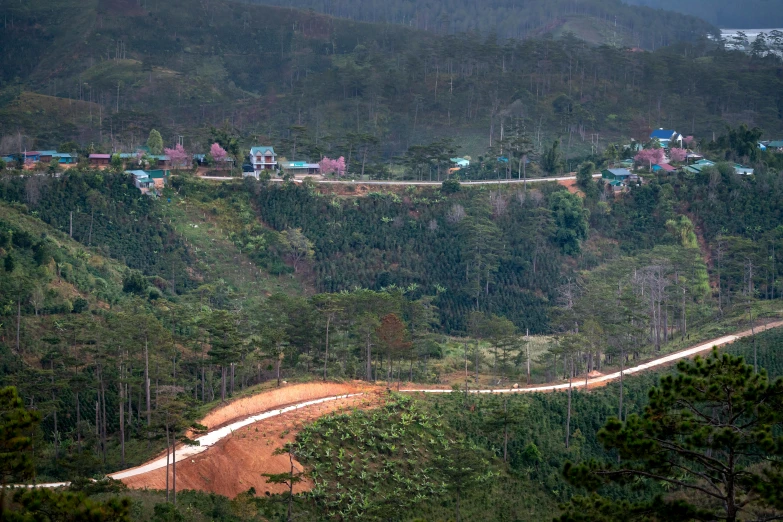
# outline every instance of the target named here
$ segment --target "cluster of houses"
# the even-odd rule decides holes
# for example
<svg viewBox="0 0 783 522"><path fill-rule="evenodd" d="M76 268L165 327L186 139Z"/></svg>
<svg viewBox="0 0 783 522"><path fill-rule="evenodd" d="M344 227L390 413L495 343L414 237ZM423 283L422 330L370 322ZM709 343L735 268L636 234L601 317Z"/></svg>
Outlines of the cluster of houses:
<svg viewBox="0 0 783 522"><path fill-rule="evenodd" d="M243 177L253 177L258 178L262 172L271 172L283 170L293 175L315 175L320 174L321 166L317 163L313 163L302 161L278 161L278 158L272 146L256 146L251 148L246 161L243 165Z"/></svg>
<svg viewBox="0 0 783 522"><path fill-rule="evenodd" d="M79 157L74 153L61 153L54 150L44 150L42 151L26 151L21 154L22 160L24 164L51 163L55 158L60 165L66 165L75 164ZM2 160L7 163L13 163L17 158L13 156L3 156Z"/></svg>
<svg viewBox="0 0 783 522"><path fill-rule="evenodd" d="M651 170L655 173L674 173L680 171L691 174L697 174L710 167L714 167L715 163L692 151L687 151L684 162L680 165L676 166L670 164L664 155L663 161L651 165ZM640 176L631 170L635 163L633 159L625 159L613 168L602 170L602 179L616 192L623 191L628 185L640 183ZM664 151L668 151L672 148L683 148L686 139L674 130L658 129L653 131L650 136L650 140L656 140ZM783 152L783 141L759 142L759 147L764 150L773 150L777 152ZM733 164L734 171L739 175L754 175L754 169L740 164ZM635 152L643 150L641 145L631 149Z"/></svg>

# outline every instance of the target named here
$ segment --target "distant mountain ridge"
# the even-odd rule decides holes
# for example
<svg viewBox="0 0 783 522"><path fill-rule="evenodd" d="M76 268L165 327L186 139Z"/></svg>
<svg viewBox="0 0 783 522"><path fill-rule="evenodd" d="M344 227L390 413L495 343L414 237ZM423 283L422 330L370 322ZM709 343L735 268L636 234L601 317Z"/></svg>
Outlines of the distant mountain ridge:
<svg viewBox="0 0 783 522"><path fill-rule="evenodd" d="M561 25L566 18L576 16L587 17L610 23L620 30L630 32L630 43L637 47L652 49L671 44L678 40L693 41L703 34L715 32L715 27L695 16L684 17L674 13L628 5L619 0L497 0L441 0L433 2L419 3L406 0L254 0L243 0L249 3L264 4L310 10L337 17L369 22L387 22L440 33L476 32L484 34L495 34L499 37L520 39L541 34L542 30Z"/></svg>
<svg viewBox="0 0 783 522"><path fill-rule="evenodd" d="M690 15L699 17L710 23L723 28L745 29L752 28L778 28L783 27L783 3L779 0L744 0L740 1L732 0L625 0L626 3L679 12Z"/></svg>

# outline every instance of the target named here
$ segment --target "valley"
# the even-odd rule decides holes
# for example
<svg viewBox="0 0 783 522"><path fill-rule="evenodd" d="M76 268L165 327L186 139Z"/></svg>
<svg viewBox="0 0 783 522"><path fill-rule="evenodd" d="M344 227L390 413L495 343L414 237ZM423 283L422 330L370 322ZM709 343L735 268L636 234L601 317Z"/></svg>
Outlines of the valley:
<svg viewBox="0 0 783 522"><path fill-rule="evenodd" d="M783 480L783 51L779 31L752 29L777 18L761 0L739 8L723 2L649 0L362 2L351 0L169 0L45 0L0 4L0 517L10 521L178 522L467 521L648 522L714 520L757 522L783 518L779 487Z"/></svg>

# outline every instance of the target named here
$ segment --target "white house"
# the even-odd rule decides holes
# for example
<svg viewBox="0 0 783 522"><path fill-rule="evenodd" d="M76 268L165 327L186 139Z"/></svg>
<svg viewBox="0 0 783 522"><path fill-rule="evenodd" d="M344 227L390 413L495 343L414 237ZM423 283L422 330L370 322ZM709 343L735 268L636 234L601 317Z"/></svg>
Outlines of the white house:
<svg viewBox="0 0 783 522"><path fill-rule="evenodd" d="M250 153L250 162L252 165L255 172L266 170L277 170L278 163L276 157L273 147L269 146L259 146L251 148Z"/></svg>
<svg viewBox="0 0 783 522"><path fill-rule="evenodd" d="M682 147L683 139L682 135L673 130L666 130L662 128L651 132L650 139L657 139L663 148L669 148L672 146Z"/></svg>

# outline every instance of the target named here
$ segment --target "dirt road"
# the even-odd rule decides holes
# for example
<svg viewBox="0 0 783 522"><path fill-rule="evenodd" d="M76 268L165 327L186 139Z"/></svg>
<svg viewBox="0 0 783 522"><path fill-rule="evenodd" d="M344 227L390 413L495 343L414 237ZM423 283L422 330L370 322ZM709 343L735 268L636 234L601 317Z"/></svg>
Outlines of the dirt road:
<svg viewBox="0 0 783 522"><path fill-rule="evenodd" d="M211 460L196 460L196 456L205 452L227 438L234 440L232 444L236 445L236 435L240 432L240 438L247 438L251 426L256 430L262 428L266 434L274 430L274 426L263 421L303 410L303 415L292 417L294 424L312 420L340 408L358 406L364 398L373 393L367 388L356 392L319 398L301 402L282 408L273 409L247 416L248 408L261 407L268 402L265 395L248 398L246 403L239 401L235 410L216 411L210 414L212 419L224 425L195 440L201 445L178 448L176 456L177 462L190 461L178 470L179 488L183 487L219 492L230 496L257 486L256 490L275 492L269 486L258 483L259 469L269 469L260 463L254 451L259 451L258 437L251 434L250 440L252 447L240 443L235 449L227 448L226 444L222 445L221 453ZM629 375L660 367L730 344L739 339L754 334L749 329L691 347L624 370L623 375ZM161 488L165 486L166 455L137 467L108 475L127 484L132 487ZM620 378L620 371L590 379L557 384L519 388L504 388L477 390L470 390L471 393L527 393L561 391L571 386L575 388L600 386ZM399 390L405 393L450 393L451 389L421 389ZM755 329L755 333L783 326L783 321L777 321ZM52 483L48 484L37 484L36 487L64 487L69 483ZM317 391L313 388L301 393L326 393L329 388L322 388ZM227 416L233 414L241 419L225 423ZM291 430L279 437L285 441ZM242 471L247 464L250 475ZM280 463L275 462L271 467L277 469ZM271 459L271 451L268 447L263 453L269 453ZM313 384L300 387L314 387L319 385ZM235 465L228 465L232 458ZM233 454L230 460L225 457ZM324 387L330 384L320 384Z"/></svg>

